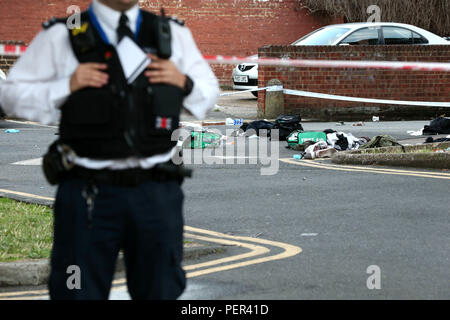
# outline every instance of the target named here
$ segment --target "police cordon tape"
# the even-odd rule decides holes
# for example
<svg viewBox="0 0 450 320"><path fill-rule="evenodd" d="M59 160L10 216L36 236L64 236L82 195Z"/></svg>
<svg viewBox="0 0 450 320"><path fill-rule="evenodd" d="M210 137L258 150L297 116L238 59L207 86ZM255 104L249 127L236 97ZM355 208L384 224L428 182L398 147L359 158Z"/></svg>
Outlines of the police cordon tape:
<svg viewBox="0 0 450 320"><path fill-rule="evenodd" d="M211 64L233 64L250 63L268 66L291 67L327 68L347 68L370 69L391 69L398 70L421 71L427 71L450 72L450 63L407 62L377 61L322 60L287 59L273 58L253 58L232 56L214 55L203 55L204 59ZM4 44L0 44L0 55L7 56L19 56L23 54L27 47L23 45Z"/></svg>
<svg viewBox="0 0 450 320"><path fill-rule="evenodd" d="M397 70L420 71L427 71L450 72L450 63L407 62L377 61L322 60L285 59L275 58L246 58L233 56L205 55L204 58L209 64L236 64L249 63L268 66L289 67L325 68L346 68L369 69L382 69Z"/></svg>
<svg viewBox="0 0 450 320"><path fill-rule="evenodd" d="M450 102L437 102L415 101L388 100L367 98L363 98L344 96L335 95L312 92L295 90L285 89L281 86L270 86L261 88L254 89L244 90L236 92L220 94L220 96L227 96L239 94L247 92L267 90L265 91L283 91L284 94L300 96L313 98L335 100L355 102L370 103L379 104L402 105L418 106L439 107L450 107Z"/></svg>
<svg viewBox="0 0 450 320"><path fill-rule="evenodd" d="M27 47L23 45L16 45L4 44L0 44L0 55L7 56L18 56L22 55L25 51Z"/></svg>
<svg viewBox="0 0 450 320"><path fill-rule="evenodd" d="M403 62L381 61L358 61L336 60L314 60L292 59L266 58L252 58L232 56L212 55L204 55L204 59L210 64L236 64L249 63L268 66L289 67L329 68L345 68L368 69L404 70L411 71L450 72L450 63ZM450 107L450 102L402 101L352 97L286 89L278 86L267 87L247 90L238 92L221 94L221 96L226 96L246 92L267 90L270 91L282 91L286 94L314 98L356 102L383 104L438 107ZM9 56L21 56L25 51L27 46L17 45L0 44L0 55Z"/></svg>

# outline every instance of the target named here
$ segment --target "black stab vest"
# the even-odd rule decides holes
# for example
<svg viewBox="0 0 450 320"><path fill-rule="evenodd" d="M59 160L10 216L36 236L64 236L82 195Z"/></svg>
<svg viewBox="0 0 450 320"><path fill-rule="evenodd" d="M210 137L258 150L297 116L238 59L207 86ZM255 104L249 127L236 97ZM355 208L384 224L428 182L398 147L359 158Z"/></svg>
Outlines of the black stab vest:
<svg viewBox="0 0 450 320"><path fill-rule="evenodd" d="M178 128L180 114L184 96L183 90L175 86L163 84L150 84L147 78L142 74L131 84L127 83L115 47L104 42L89 15L88 11L81 13L81 28L69 30L72 47L76 56L80 63L93 62L108 64L109 83L101 88L86 88L73 93L61 108L60 131L60 142L70 146L78 156L96 159L120 159L132 156L147 157L168 152L176 145L176 141L172 141L172 132ZM158 53L158 31L162 17L141 10L142 14L142 20L136 43L146 52Z"/></svg>

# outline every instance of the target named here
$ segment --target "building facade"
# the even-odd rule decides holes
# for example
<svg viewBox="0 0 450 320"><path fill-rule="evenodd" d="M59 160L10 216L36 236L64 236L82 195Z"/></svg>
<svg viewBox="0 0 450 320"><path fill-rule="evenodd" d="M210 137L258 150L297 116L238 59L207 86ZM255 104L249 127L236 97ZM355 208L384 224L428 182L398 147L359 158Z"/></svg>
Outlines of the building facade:
<svg viewBox="0 0 450 320"><path fill-rule="evenodd" d="M184 21L191 30L196 41L202 53L206 55L225 55L248 56L258 53L258 48L267 45L287 45L304 35L322 26L336 22L336 20L321 14L312 14L306 9L302 8L299 0L140 0L140 7L155 13L159 13L161 8L165 8L166 14L175 16ZM81 10L86 10L91 0L0 0L1 9L0 42L29 44L33 38L41 29L41 23L53 17L63 17L71 14L66 11L71 5L79 6ZM213 68L222 85L231 86L231 72L232 66L215 66ZM6 72L14 60L0 57L0 67Z"/></svg>

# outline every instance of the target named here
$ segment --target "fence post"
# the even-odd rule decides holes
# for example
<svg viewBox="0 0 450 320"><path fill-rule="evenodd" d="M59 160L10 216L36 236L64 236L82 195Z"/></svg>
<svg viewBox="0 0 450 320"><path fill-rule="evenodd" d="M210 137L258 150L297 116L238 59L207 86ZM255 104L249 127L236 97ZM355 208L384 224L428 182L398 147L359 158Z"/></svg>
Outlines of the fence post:
<svg viewBox="0 0 450 320"><path fill-rule="evenodd" d="M275 90L267 89L265 96L265 117L268 119L275 119L279 115L284 113L284 94L282 89L282 82L277 79L270 79L267 84L268 87L273 86L277 86L281 88Z"/></svg>

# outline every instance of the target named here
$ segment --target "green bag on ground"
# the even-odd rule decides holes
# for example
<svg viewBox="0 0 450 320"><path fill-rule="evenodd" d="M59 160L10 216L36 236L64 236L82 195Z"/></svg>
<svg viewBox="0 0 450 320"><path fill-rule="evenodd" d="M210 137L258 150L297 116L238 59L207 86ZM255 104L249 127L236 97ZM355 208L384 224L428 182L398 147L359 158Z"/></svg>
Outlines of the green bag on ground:
<svg viewBox="0 0 450 320"><path fill-rule="evenodd" d="M396 139L389 135L381 135L373 138L371 141L364 145L360 147L360 149L381 148L381 147L402 146L400 143L398 143Z"/></svg>
<svg viewBox="0 0 450 320"><path fill-rule="evenodd" d="M322 132L304 132L300 130L299 130L292 132L287 138L288 147L293 148L297 145L301 145L308 141L318 142L321 141L327 141L327 137L326 133Z"/></svg>
<svg viewBox="0 0 450 320"><path fill-rule="evenodd" d="M217 133L211 132L206 132L192 131L191 134L191 138L190 145L191 149L197 149L214 148L220 146L221 142L221 135Z"/></svg>

